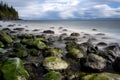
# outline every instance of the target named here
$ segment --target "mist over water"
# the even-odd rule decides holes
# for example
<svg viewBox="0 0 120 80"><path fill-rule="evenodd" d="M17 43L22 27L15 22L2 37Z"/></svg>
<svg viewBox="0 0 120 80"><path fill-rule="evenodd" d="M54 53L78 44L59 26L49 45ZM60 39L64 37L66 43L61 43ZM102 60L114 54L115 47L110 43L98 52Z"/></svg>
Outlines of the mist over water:
<svg viewBox="0 0 120 80"><path fill-rule="evenodd" d="M54 27L56 28L61 27L69 29L75 31L80 32L78 31L82 31L82 30L87 32L90 33L92 32L92 29L97 29L98 32L107 33L108 35L109 36L115 40L116 41L120 43L119 40L120 42L120 36L119 38L120 32L120 21L118 20L93 20L83 21L79 21L63 20L55 20L57 21L53 20L43 20L33 21L35 20L27 21L22 20L20 21L12 21L0 22L0 24L4 25L2 26L7 26L7 25L12 23L13 24L21 24L23 26L28 26L30 28L38 28L42 29L41 28L45 29L49 29L50 27Z"/></svg>

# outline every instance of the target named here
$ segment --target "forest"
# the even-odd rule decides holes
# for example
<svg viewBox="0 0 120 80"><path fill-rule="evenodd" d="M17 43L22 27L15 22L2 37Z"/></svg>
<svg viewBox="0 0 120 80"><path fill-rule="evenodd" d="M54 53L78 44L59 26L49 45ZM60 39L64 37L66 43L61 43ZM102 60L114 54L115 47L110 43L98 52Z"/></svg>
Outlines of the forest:
<svg viewBox="0 0 120 80"><path fill-rule="evenodd" d="M15 20L19 19L18 13L15 9L15 8L12 7L14 6L8 6L8 4L4 3L1 1L0 4L0 20Z"/></svg>

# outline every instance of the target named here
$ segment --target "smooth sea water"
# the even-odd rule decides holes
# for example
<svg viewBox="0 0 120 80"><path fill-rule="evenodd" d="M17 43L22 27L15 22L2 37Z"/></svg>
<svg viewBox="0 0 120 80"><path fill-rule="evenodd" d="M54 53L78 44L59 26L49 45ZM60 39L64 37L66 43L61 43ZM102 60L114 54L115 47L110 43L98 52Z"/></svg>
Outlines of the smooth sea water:
<svg viewBox="0 0 120 80"><path fill-rule="evenodd" d="M8 24L21 24L23 26L28 26L28 28L42 28L46 29L52 27L58 28L59 27L67 28L68 29L79 32L79 31L83 31L82 30L87 32L90 33L92 32L92 29L97 29L97 31L104 33L110 34L108 35L115 40L120 43L120 21L118 20L87 20L83 21L79 20L81 21L74 20L76 21L68 20L55 20L57 21L53 20L41 20L37 21L33 20L29 21L25 20L25 21L23 20L19 20L21 21L4 21L6 22L0 21L0 24L6 27Z"/></svg>

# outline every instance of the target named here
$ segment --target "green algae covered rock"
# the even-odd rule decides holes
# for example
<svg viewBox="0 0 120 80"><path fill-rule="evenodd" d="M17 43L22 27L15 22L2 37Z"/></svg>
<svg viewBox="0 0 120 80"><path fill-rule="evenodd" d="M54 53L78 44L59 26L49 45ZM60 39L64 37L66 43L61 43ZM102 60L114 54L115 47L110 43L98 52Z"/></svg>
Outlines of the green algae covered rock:
<svg viewBox="0 0 120 80"><path fill-rule="evenodd" d="M43 62L43 65L46 69L51 70L59 70L66 69L68 67L68 63L61 59L62 58L52 57L46 57Z"/></svg>
<svg viewBox="0 0 120 80"><path fill-rule="evenodd" d="M4 47L4 45L0 40L0 47Z"/></svg>
<svg viewBox="0 0 120 80"><path fill-rule="evenodd" d="M32 48L43 49L47 47L45 43L40 39L36 38L34 40L30 40L25 38L21 40L21 43L25 44L29 47Z"/></svg>
<svg viewBox="0 0 120 80"><path fill-rule="evenodd" d="M45 80L62 80L62 76L59 72L52 71L48 72L45 76Z"/></svg>
<svg viewBox="0 0 120 80"><path fill-rule="evenodd" d="M68 51L67 56L69 57L77 59L82 58L84 56L80 50L76 48L72 48Z"/></svg>
<svg viewBox="0 0 120 80"><path fill-rule="evenodd" d="M12 38L7 34L5 32L0 30L0 40L5 43L9 43L13 42Z"/></svg>
<svg viewBox="0 0 120 80"><path fill-rule="evenodd" d="M21 60L18 58L10 58L4 62L1 67L1 71L3 74L3 76L4 80L28 80L26 79L30 76L29 75L25 69L23 64Z"/></svg>
<svg viewBox="0 0 120 80"><path fill-rule="evenodd" d="M62 49L58 48L48 48L43 55L46 57L47 56L53 56L58 57L62 57L62 53L63 53Z"/></svg>
<svg viewBox="0 0 120 80"><path fill-rule="evenodd" d="M81 80L120 80L120 75L119 74L107 73L99 73L97 74L93 74L87 75L81 78Z"/></svg>
<svg viewBox="0 0 120 80"><path fill-rule="evenodd" d="M14 50L15 54L14 52L13 56L22 58L27 56L28 54L26 50L22 49L16 49Z"/></svg>
<svg viewBox="0 0 120 80"><path fill-rule="evenodd" d="M41 53L41 51L34 48L30 49L29 50L30 55L35 56L39 56Z"/></svg>

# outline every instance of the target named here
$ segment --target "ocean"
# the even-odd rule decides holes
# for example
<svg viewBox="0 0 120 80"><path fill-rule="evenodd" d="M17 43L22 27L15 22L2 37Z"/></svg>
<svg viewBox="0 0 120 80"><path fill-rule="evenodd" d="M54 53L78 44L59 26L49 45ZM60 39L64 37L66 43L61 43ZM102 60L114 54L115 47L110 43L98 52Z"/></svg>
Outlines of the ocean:
<svg viewBox="0 0 120 80"><path fill-rule="evenodd" d="M0 21L0 25L3 25L3 27L7 27L7 25L12 24L17 24L16 28L17 27L20 27L18 26L19 24L23 27L28 26L29 29L50 29L48 28L53 27L57 28L62 27L66 29L70 29L70 30L78 32L93 33L103 33L108 34L106 35L110 37L108 38L112 38L107 41L111 41L120 43L120 36L119 38L120 32L120 21L118 20L84 20L86 21L79 20L81 21L74 20L76 21L68 20L55 20L57 21L53 20L41 20L37 21L33 20L29 21L31 20L22 20L18 21L4 21L6 22ZM92 31L92 29L96 29L97 31L98 32Z"/></svg>

